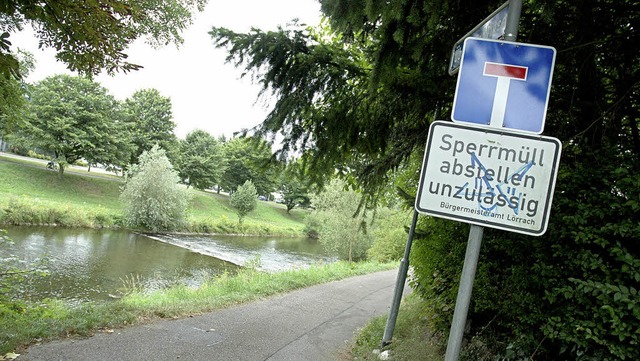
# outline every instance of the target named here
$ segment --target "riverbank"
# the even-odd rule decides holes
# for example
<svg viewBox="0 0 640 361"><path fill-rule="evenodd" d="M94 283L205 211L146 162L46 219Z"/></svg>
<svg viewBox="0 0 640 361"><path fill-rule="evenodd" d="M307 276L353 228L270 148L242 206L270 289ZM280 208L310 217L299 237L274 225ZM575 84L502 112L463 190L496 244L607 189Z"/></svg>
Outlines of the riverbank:
<svg viewBox="0 0 640 361"><path fill-rule="evenodd" d="M368 262L356 263L337 262L329 264L319 265L306 269L269 273L265 273L250 269L242 270L235 275L224 274L213 278L198 288L179 286L147 294L132 292L121 299L102 303L88 303L72 306L56 300L50 300L36 304L22 303L8 304L0 304L0 355L20 349L30 344L63 337L88 336L98 332L112 332L116 328L142 323L159 318L174 319L202 313L236 304L248 302L318 284L379 271L392 269L397 266L396 262L384 264Z"/></svg>
<svg viewBox="0 0 640 361"><path fill-rule="evenodd" d="M64 178L59 179L57 173L34 161L0 155L0 172L3 176L3 182L0 182L0 225L41 225L90 228L121 228L123 209L119 200L120 188L123 184L120 176L102 174L94 177L95 173L76 169L71 172L66 172ZM187 211L186 221L182 228L175 231L195 233L294 236L302 236L304 232L303 220L307 213L305 210L295 209L288 213L283 205L270 202L259 201L256 209L246 217L242 225L238 223L236 214L230 206L228 196L190 189L192 200Z"/></svg>

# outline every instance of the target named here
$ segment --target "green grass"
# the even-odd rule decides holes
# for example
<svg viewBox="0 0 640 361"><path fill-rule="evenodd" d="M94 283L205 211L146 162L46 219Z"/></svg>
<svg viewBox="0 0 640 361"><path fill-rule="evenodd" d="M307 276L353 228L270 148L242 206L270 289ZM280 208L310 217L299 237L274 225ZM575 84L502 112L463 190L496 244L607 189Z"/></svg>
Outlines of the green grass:
<svg viewBox="0 0 640 361"><path fill-rule="evenodd" d="M22 348L38 340L46 340L73 335L90 335L100 330L121 327L157 318L174 318L203 313L241 303L255 300L313 285L378 271L392 269L396 264L336 262L329 264L315 266L307 269L274 273L263 273L249 269L243 270L234 276L226 274L212 279L200 288L191 288L180 286L148 294L133 293L120 300L100 304L88 303L77 306L69 306L60 301L49 301L36 305L5 303L0 303L0 355Z"/></svg>
<svg viewBox="0 0 640 361"><path fill-rule="evenodd" d="M98 205L111 209L120 209L118 198L119 188L123 183L106 179L85 177L69 172L60 180L56 172L48 170L43 167L34 167L13 161L9 162L0 157L0 170L3 180L0 184L0 204L5 204L6 200L12 197L31 197L50 204L66 204L81 208L86 208Z"/></svg>
<svg viewBox="0 0 640 361"><path fill-rule="evenodd" d="M434 335L430 326L428 317L429 313L423 301L415 293L403 298L394 330L392 343L385 348L391 351L391 358L395 361L411 361L416 360L437 361L444 359L444 338L440 335ZM387 317L385 316L372 319L359 333L355 340L349 353L343 356L343 360L365 360L378 361L378 356L372 351L381 349L381 344Z"/></svg>
<svg viewBox="0 0 640 361"><path fill-rule="evenodd" d="M231 228L229 232L221 232L224 233L246 233L246 229L254 231L248 233L261 234L267 234L302 235L304 227L303 221L308 211L301 209L295 209L287 214L285 206L271 202L258 201L256 209L247 215L244 221L243 228L239 228L237 220L237 215L229 203L229 198L227 195L204 192L194 190L192 193L193 197L188 211L190 220L196 224L202 225L211 222L220 225L226 222L226 226Z"/></svg>
<svg viewBox="0 0 640 361"><path fill-rule="evenodd" d="M47 170L42 163L4 157L0 155L0 172L4 180L0 183L0 223L20 225L31 224L54 224L76 227L111 227L121 224L123 208L119 200L120 188L123 183L122 178L74 169L65 171L65 176L61 180L56 172ZM228 196L190 189L192 201L187 211L187 225L179 231L206 233L246 234L269 235L303 235L303 219L307 212L303 210L293 209L289 215L283 205L259 201L257 208L246 217L243 226L238 225L237 216L229 205Z"/></svg>

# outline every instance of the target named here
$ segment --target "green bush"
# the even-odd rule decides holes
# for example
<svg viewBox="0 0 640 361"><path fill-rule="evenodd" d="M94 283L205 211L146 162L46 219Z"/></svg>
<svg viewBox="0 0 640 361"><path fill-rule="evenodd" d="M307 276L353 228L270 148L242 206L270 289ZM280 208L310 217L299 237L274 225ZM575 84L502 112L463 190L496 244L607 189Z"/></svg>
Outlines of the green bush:
<svg viewBox="0 0 640 361"><path fill-rule="evenodd" d="M247 214L255 209L257 205L257 198L258 196L256 188L253 183L249 179L242 185L238 186L236 190L230 197L230 204L234 209L238 216L238 223L242 224L244 218Z"/></svg>
<svg viewBox="0 0 640 361"><path fill-rule="evenodd" d="M88 167L88 163L85 161L81 159L74 161L73 164L74 165L82 167Z"/></svg>
<svg viewBox="0 0 640 361"><path fill-rule="evenodd" d="M409 226L411 221L410 212L388 209L390 208L379 208L371 228L373 239L372 247L367 251L367 258L372 261L383 262L397 261L403 258L408 234L405 230L404 226Z"/></svg>
<svg viewBox="0 0 640 361"><path fill-rule="evenodd" d="M573 164L574 170L568 164L560 171L548 232L539 238L485 228L480 260L475 280L470 311L471 329L467 337L473 340L460 356L467 360L478 360L479 353L484 353L488 359L517 360L533 358L537 360L635 360L640 359L640 234L640 222L636 221L640 210L640 174L618 168L612 163L596 168ZM450 325L468 234L468 226L460 223L421 217L418 232L421 236L414 241L412 256L415 278L412 283L415 289L434 309L434 325L440 331L447 332ZM597 157L606 157L606 153L600 152Z"/></svg>
<svg viewBox="0 0 640 361"><path fill-rule="evenodd" d="M185 211L189 203L190 194L186 189L179 186L179 177L166 156L164 151L156 145L151 150L143 152L139 159L139 164L132 167L128 174L128 179L122 191L120 198L124 205L125 223L132 227L139 227L153 231L178 229L184 225Z"/></svg>
<svg viewBox="0 0 640 361"><path fill-rule="evenodd" d="M33 150L28 150L27 155L29 157L38 159L47 160L51 158L50 156L43 154L34 152Z"/></svg>
<svg viewBox="0 0 640 361"><path fill-rule="evenodd" d="M83 208L82 209L64 205L56 204L51 204L26 196L20 197L12 197L6 206L1 209L0 216L0 222L4 224L19 225L53 225L71 227L110 227L120 223L117 215L109 213L107 210L100 207L89 211Z"/></svg>
<svg viewBox="0 0 640 361"><path fill-rule="evenodd" d="M309 237L315 239L319 238L319 232L321 224L320 221L321 220L316 217L312 216L307 216L304 221L305 228L304 229L304 233Z"/></svg>
<svg viewBox="0 0 640 361"><path fill-rule="evenodd" d="M427 217L419 217L417 228L417 234L413 242L410 258L414 276L411 280L411 285L415 292L421 296L429 305L433 324L436 330L444 333L448 331L455 304L458 283L462 267L462 262L465 253L467 225L442 219ZM478 288L476 283L474 291Z"/></svg>
<svg viewBox="0 0 640 361"><path fill-rule="evenodd" d="M337 256L342 260L354 261L366 258L366 253L370 246L372 238L370 234L365 231L368 220L362 213L356 214L361 196L357 192L345 189L345 184L341 181L333 180L323 192L316 196L312 202L317 209L305 218L305 223L308 228L312 227L317 228L318 238L324 249L327 253Z"/></svg>

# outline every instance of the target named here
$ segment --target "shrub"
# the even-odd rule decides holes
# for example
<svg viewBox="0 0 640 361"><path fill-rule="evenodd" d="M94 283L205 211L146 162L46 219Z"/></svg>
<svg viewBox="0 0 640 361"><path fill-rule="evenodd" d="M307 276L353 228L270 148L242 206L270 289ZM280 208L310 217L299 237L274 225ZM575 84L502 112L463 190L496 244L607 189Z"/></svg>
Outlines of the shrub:
<svg viewBox="0 0 640 361"><path fill-rule="evenodd" d="M382 262L399 261L403 256L408 235L403 226L410 224L411 220L408 212L386 208L379 208L372 225L373 242L371 247L367 253L367 258L373 261Z"/></svg>
<svg viewBox="0 0 640 361"><path fill-rule="evenodd" d="M131 168L127 174L128 178L120 196L121 200L124 204L125 224L134 227L139 227L153 231L178 229L183 223L190 196L186 189L178 185L179 179L178 174L173 168L164 151L156 145L150 150L143 152L139 159L139 163Z"/></svg>
<svg viewBox="0 0 640 361"><path fill-rule="evenodd" d="M242 185L237 187L237 190L230 197L230 204L235 210L238 216L238 223L242 224L244 218L247 214L255 209L257 205L257 198L258 196L256 188L250 180L248 180Z"/></svg>
<svg viewBox="0 0 640 361"><path fill-rule="evenodd" d="M359 194L351 190L346 190L343 182L334 179L324 191L314 198L313 203L317 209L304 219L308 229L312 228L317 229L318 238L325 251L349 262L365 258L367 251L371 245L371 235L366 232L367 220L363 214L356 214L360 198Z"/></svg>

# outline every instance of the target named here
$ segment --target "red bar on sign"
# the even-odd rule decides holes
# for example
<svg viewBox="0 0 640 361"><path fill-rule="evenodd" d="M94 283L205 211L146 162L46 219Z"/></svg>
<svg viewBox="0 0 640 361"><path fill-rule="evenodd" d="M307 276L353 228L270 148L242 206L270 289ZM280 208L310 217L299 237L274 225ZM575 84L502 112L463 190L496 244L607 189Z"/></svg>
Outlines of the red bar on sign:
<svg viewBox="0 0 640 361"><path fill-rule="evenodd" d="M528 68L527 67L511 65L495 63L485 62L484 72L483 75L492 76L512 78L523 80L526 80Z"/></svg>

